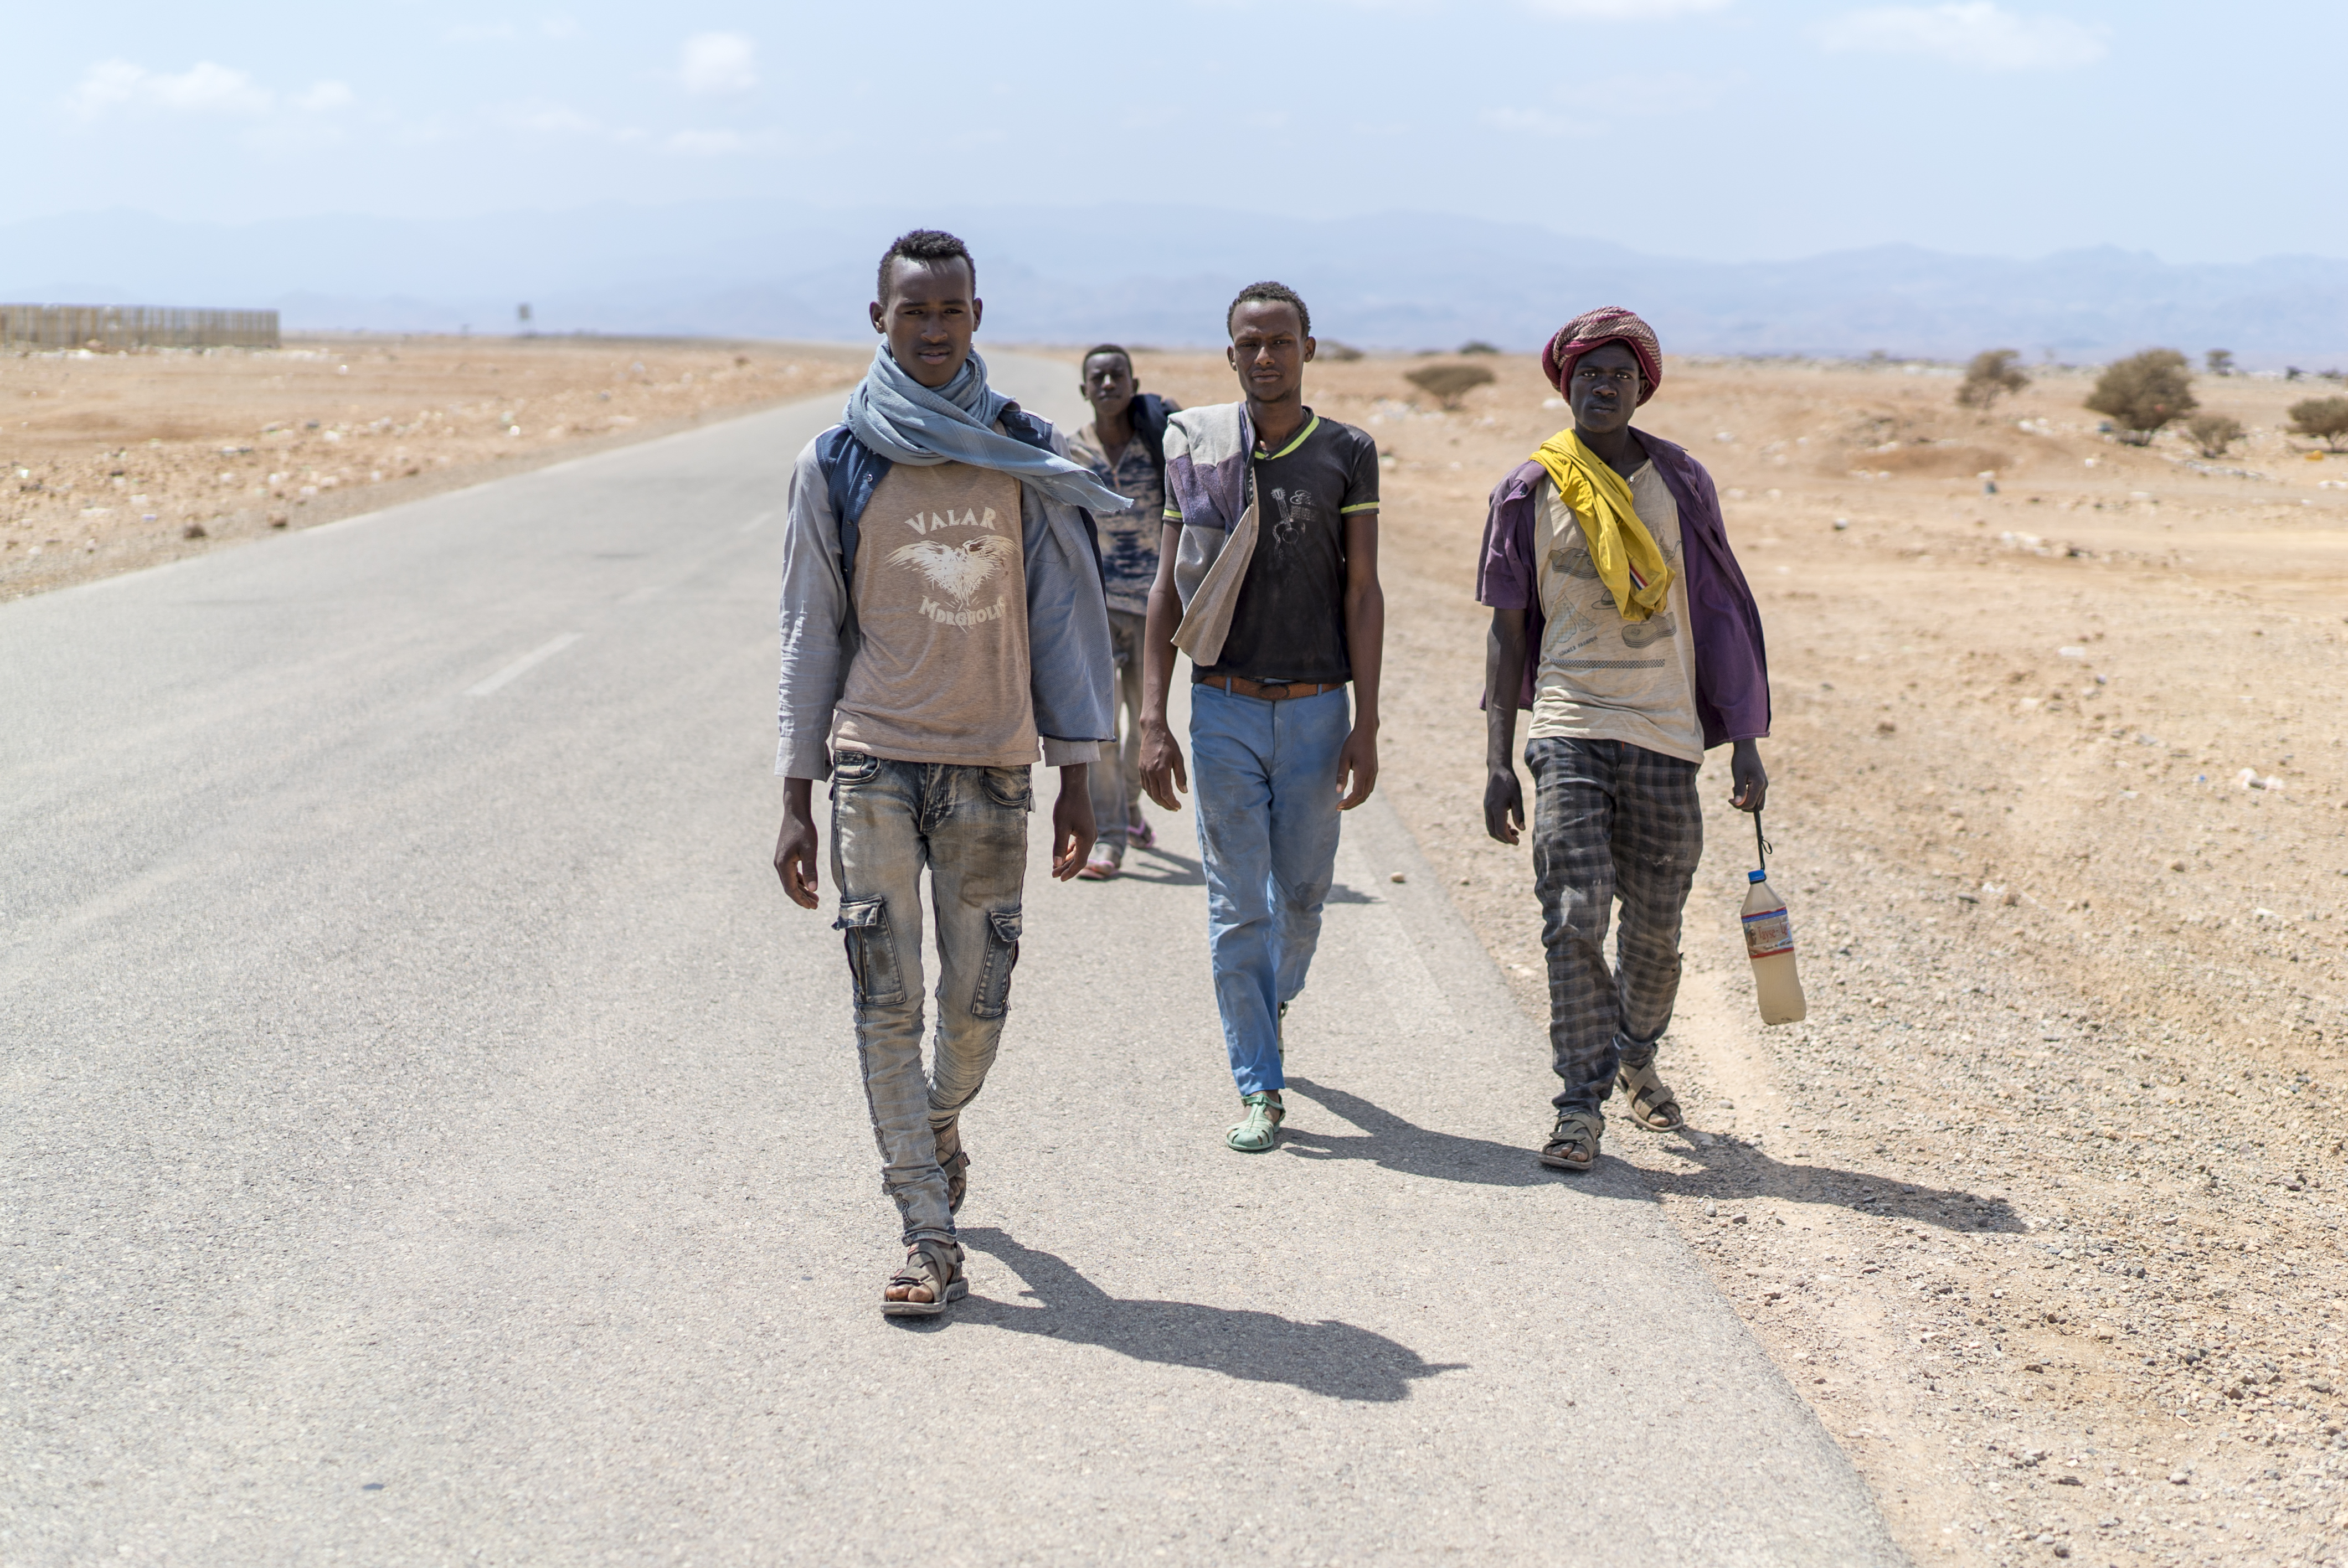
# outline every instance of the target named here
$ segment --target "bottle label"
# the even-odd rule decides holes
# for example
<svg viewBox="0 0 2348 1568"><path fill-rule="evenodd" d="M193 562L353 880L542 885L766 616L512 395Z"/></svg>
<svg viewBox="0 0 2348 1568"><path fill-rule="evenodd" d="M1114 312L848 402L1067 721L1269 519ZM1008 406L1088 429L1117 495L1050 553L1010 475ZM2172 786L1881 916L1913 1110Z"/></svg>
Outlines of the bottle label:
<svg viewBox="0 0 2348 1568"><path fill-rule="evenodd" d="M1756 959L1794 951L1788 912L1783 907L1743 916L1742 921L1749 958Z"/></svg>

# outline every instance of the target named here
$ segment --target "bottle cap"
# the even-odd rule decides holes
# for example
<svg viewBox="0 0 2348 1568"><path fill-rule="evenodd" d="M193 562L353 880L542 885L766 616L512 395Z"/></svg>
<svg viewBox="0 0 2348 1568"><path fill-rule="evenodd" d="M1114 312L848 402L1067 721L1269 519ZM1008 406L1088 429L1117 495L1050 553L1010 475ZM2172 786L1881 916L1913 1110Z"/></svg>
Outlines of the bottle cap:
<svg viewBox="0 0 2348 1568"><path fill-rule="evenodd" d="M1766 879L1766 870L1757 869L1748 873L1748 883L1760 883Z"/></svg>

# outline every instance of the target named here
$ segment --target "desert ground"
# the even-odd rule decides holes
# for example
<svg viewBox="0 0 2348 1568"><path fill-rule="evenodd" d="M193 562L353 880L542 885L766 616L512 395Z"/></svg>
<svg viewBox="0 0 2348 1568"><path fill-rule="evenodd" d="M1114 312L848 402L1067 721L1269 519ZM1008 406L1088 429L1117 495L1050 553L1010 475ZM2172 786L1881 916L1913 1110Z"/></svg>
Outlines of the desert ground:
<svg viewBox="0 0 2348 1568"><path fill-rule="evenodd" d="M1728 810L1725 752L1706 770L1710 853L1689 913L1687 983L1661 1063L1691 1114L1688 1135L1654 1136L1613 1118L1605 1153L1635 1163L1725 1293L1866 1475L1900 1541L1920 1563L2337 1563L2348 1550L2342 1044L2348 1022L2341 907L2347 884L2348 464L2283 433L2285 405L2335 387L2254 377L2199 378L2201 404L2252 428L2230 456L2205 461L2171 435L2143 449L2116 442L2082 406L2092 374L2049 367L1988 415L1958 408L1947 366L1673 360L1642 426L1691 446L1711 467L1771 638L1773 881L1791 905L1811 1009L1807 1023L1765 1030L1755 1015L1735 915L1754 852L1749 820ZM276 354L0 360L16 487L0 527L0 595L23 594L351 511L850 380L863 348L447 340L302 345ZM1373 357L1313 368L1308 401L1375 436L1385 461L1382 554L1389 613L1382 784L1518 993L1537 1060L1546 1002L1528 852L1490 842L1481 829L1483 627L1472 584L1488 489L1566 417L1530 360L1489 356L1497 379L1446 410L1406 380L1426 358ZM1142 384L1192 405L1234 395L1219 355L1138 353ZM1547 1105L1522 1108L1528 1159L1548 1129ZM1572 1236L1527 1269L1574 1267Z"/></svg>
<svg viewBox="0 0 2348 1568"><path fill-rule="evenodd" d="M870 351L835 345L585 338L374 338L290 339L282 350L165 350L0 355L0 600L157 563L280 528L304 528L682 427L700 420L852 383Z"/></svg>

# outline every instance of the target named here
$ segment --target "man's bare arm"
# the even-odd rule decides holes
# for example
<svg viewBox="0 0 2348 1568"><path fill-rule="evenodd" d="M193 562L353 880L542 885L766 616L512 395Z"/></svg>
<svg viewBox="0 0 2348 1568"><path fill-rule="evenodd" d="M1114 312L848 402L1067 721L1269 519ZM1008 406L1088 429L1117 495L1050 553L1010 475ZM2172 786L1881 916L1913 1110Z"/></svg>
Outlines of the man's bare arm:
<svg viewBox="0 0 2348 1568"><path fill-rule="evenodd" d="M1731 767L1733 791L1730 804L1738 809L1756 814L1764 809L1768 787L1768 778L1761 762L1756 739L1743 739L1733 743Z"/></svg>
<svg viewBox="0 0 2348 1568"><path fill-rule="evenodd" d="M819 842L811 814L812 779L792 777L786 780L788 802L774 856L774 866L788 895L801 907L812 909L819 905L819 882L816 860Z"/></svg>
<svg viewBox="0 0 2348 1568"><path fill-rule="evenodd" d="M1053 877L1063 882L1075 877L1084 866L1097 837L1097 827L1091 804L1088 783L1089 764L1076 764L1061 766L1059 793L1053 812Z"/></svg>
<svg viewBox="0 0 2348 1568"><path fill-rule="evenodd" d="M1175 791L1188 791L1184 757L1166 722L1176 653L1173 640L1182 617L1174 575L1182 526L1169 523L1162 528L1158 573L1148 600L1144 638L1144 689L1139 720L1141 783L1146 793L1162 808L1172 811L1181 810Z"/></svg>
<svg viewBox="0 0 2348 1568"><path fill-rule="evenodd" d="M1384 601L1377 569L1377 511L1354 512L1344 518L1347 576L1344 606L1349 664L1353 682L1354 723L1340 755L1341 810L1351 810L1369 798L1375 785L1379 766L1376 744L1379 727L1379 694L1383 649Z"/></svg>
<svg viewBox="0 0 2348 1568"><path fill-rule="evenodd" d="M1484 811L1488 836L1502 843L1517 845L1526 820L1522 786L1514 764L1516 725L1526 651L1527 619L1525 610L1495 609L1488 639L1486 700L1488 743L1488 777L1484 795Z"/></svg>

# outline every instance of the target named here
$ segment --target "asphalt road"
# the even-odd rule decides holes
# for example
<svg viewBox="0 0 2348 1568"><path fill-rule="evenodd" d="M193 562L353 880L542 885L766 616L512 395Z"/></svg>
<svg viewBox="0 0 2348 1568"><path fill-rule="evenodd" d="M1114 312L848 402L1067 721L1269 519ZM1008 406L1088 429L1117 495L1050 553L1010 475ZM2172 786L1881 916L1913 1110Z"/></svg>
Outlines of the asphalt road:
<svg viewBox="0 0 2348 1568"><path fill-rule="evenodd" d="M1292 1112L1282 1151L1251 1160L1220 1145L1236 1111L1205 974L1203 900L1187 815L1112 885L1051 885L1037 817L1024 961L994 1079L969 1115L971 1298L941 1323L884 1321L876 1297L898 1255L856 1071L837 933L784 899L772 876L774 603L786 474L838 395L0 610L0 1563L182 1563L1425 1562L1838 1565L1899 1562L1859 1481L1620 1164L1574 1183L1534 1165L1548 1092L1545 1050L1383 803L1351 816L1319 967L1290 1024ZM1065 416L1073 373L1004 355L997 381Z"/></svg>

